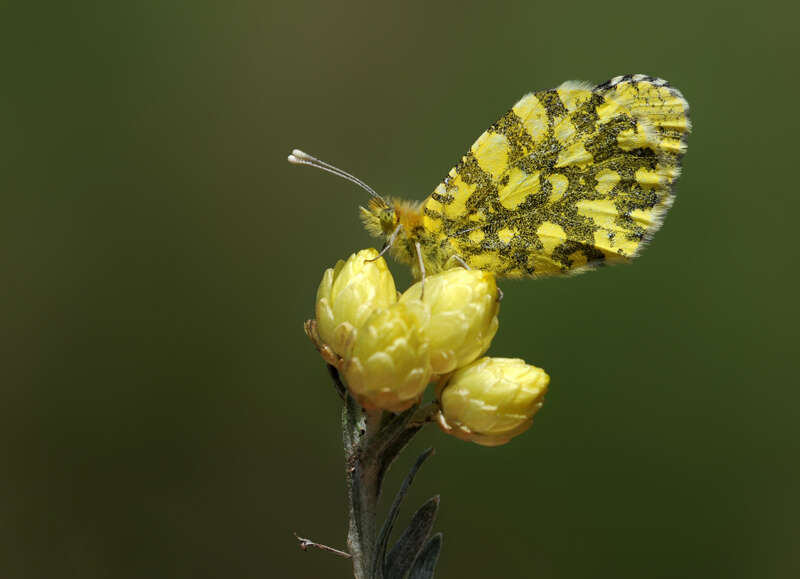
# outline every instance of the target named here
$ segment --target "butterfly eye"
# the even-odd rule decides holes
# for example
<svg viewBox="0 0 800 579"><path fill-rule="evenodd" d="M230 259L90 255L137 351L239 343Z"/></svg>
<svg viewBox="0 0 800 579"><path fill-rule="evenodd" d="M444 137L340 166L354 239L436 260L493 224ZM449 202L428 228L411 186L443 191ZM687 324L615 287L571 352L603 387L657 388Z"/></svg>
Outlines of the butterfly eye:
<svg viewBox="0 0 800 579"><path fill-rule="evenodd" d="M397 222L396 214L393 208L385 208L380 211L379 217L381 224L382 229L387 233L392 232L396 226Z"/></svg>

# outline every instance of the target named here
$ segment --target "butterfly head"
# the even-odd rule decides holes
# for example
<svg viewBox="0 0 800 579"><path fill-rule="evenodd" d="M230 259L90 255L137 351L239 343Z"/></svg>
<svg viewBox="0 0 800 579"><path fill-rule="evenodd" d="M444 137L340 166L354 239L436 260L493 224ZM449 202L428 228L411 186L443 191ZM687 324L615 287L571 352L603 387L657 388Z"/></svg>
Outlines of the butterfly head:
<svg viewBox="0 0 800 579"><path fill-rule="evenodd" d="M369 201L366 208L360 206L360 215L365 227L370 234L376 237L383 237L391 235L397 227L399 221L397 213L394 207L382 199L373 197Z"/></svg>

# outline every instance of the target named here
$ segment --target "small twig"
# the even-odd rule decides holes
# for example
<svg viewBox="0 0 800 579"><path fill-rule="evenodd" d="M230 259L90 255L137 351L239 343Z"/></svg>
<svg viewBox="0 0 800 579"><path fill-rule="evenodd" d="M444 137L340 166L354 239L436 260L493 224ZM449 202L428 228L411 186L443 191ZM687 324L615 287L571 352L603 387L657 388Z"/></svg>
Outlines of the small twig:
<svg viewBox="0 0 800 579"><path fill-rule="evenodd" d="M313 547L322 550L330 552L344 558L351 558L352 555L344 551L339 550L329 546L317 543L308 539L298 536L297 533L293 533L296 538L299 542L299 547L304 551L308 550L309 547Z"/></svg>

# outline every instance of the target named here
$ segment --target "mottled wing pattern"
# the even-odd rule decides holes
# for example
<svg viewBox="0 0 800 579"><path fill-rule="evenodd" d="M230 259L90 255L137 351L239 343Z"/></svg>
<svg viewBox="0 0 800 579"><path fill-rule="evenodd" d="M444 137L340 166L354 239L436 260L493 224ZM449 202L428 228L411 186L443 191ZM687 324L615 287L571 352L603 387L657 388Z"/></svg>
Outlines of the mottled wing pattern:
<svg viewBox="0 0 800 579"><path fill-rule="evenodd" d="M596 87L572 81L552 90L528 94L475 141L470 150L423 204L423 226L472 266L509 277L540 276L574 272L601 264L625 261L635 256L659 226L672 201L672 186L679 173L689 127L688 106L681 93L662 80L640 74L616 78Z"/></svg>

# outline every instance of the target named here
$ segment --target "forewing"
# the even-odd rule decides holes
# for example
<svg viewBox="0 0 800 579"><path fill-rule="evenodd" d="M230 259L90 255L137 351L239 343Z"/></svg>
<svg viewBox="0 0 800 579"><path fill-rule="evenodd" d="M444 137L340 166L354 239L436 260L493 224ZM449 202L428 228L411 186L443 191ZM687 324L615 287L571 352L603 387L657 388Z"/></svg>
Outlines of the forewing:
<svg viewBox="0 0 800 579"><path fill-rule="evenodd" d="M688 106L678 91L659 79L637 75L616 78L595 88L576 82L566 83L557 89L528 94L475 141L470 150L423 204L424 228L440 235L470 266L513 277L570 273L608 262L625 261L635 256L659 226L672 200L671 188L679 173L679 164L689 129Z"/></svg>

